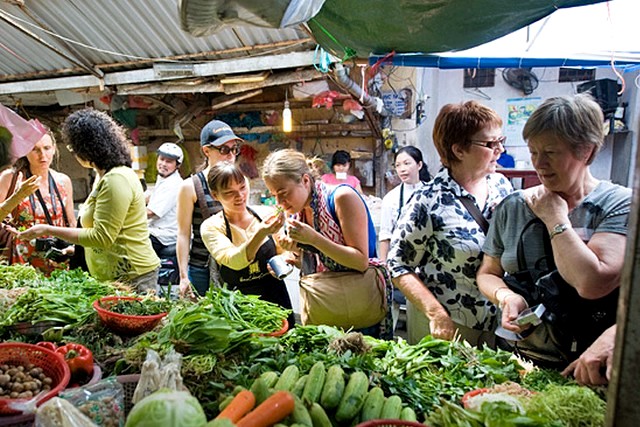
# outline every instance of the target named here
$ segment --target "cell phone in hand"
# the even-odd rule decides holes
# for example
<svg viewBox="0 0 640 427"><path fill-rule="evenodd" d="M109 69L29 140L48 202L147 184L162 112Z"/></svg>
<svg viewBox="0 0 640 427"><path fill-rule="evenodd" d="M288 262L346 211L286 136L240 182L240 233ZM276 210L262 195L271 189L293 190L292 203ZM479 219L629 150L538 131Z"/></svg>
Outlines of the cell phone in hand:
<svg viewBox="0 0 640 427"><path fill-rule="evenodd" d="M528 308L522 311L515 320L515 324L522 326L527 325L538 326L542 321L542 316L546 310L545 306L542 304L538 304L538 305Z"/></svg>

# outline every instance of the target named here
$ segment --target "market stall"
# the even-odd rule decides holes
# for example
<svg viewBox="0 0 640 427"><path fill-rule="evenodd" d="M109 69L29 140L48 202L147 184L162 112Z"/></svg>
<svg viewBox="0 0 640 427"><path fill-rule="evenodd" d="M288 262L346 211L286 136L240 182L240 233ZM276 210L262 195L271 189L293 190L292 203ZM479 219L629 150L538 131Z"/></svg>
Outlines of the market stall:
<svg viewBox="0 0 640 427"><path fill-rule="evenodd" d="M68 373L51 379L47 400L39 396L39 411L47 418L80 410L98 425L125 425L129 426L152 425L209 425L267 426L276 424L318 426L363 424L372 427L382 418L397 420L383 424L413 426L418 422L431 426L472 425L604 425L605 404L603 390L579 386L556 372L534 368L506 351L476 348L455 340L451 342L427 337L414 346L402 340L385 341L324 326L299 326L287 331L287 311L254 297L216 287L198 301L172 300L137 296L119 284L99 282L80 271L58 271L46 278L28 266L0 266L0 332L4 347L26 346L26 354L46 354L49 361L44 365L70 366ZM32 425L36 406L12 405L11 401L29 401L26 395L10 397L0 392L0 425ZM0 360L0 364L21 364L16 357ZM102 381L89 374L93 366L101 372ZM36 357L29 369L39 368L40 360ZM83 373L81 383L71 383ZM161 386L170 388L154 394ZM62 399L50 399L57 393Z"/></svg>

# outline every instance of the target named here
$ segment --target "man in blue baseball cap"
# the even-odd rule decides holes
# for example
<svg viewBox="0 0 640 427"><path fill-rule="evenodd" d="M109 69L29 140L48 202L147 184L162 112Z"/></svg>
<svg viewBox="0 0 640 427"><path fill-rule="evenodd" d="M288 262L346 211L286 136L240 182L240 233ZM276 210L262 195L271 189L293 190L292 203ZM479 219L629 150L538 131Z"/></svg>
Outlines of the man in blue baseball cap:
<svg viewBox="0 0 640 427"><path fill-rule="evenodd" d="M203 242L200 233L200 226L204 220L222 209L220 203L211 196L207 183L207 176L212 165L221 162L235 162L240 150L242 139L238 137L227 123L217 120L212 120L203 127L200 137L201 147L206 160L204 169L192 176L184 180L178 196L177 212L178 224L178 231L176 251L180 276L180 295L191 295L191 284L200 295L204 295L209 288L211 282L218 280L215 276L217 270L215 264Z"/></svg>

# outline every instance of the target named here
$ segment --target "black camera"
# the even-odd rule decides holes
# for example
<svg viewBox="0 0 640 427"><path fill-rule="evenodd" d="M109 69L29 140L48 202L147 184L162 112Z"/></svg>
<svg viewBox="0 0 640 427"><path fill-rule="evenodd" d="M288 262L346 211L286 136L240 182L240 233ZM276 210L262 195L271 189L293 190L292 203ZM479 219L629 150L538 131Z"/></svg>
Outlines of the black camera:
<svg viewBox="0 0 640 427"><path fill-rule="evenodd" d="M41 237L36 239L35 244L35 250L39 252L45 252L44 256L56 262L62 262L69 259L71 255L62 251L71 245L70 243L58 238L54 237Z"/></svg>
<svg viewBox="0 0 640 427"><path fill-rule="evenodd" d="M35 247L36 251L45 252L53 248L61 250L71 245L69 243L59 238L53 237L40 237L35 239Z"/></svg>

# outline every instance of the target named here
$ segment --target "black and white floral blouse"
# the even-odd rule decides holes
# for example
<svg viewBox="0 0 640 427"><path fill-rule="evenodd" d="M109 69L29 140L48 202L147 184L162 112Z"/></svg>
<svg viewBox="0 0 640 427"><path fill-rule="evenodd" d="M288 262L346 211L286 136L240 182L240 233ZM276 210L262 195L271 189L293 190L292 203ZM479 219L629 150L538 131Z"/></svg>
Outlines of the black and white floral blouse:
<svg viewBox="0 0 640 427"><path fill-rule="evenodd" d="M444 167L425 187L415 192L410 202L405 208L391 239L391 246L387 261L393 278L415 272L449 313L454 323L478 330L492 331L495 327L497 308L480 293L475 280L476 272L481 262L481 252L485 237L483 231L458 198L467 196L475 202L475 198L452 178ZM503 175L496 173L486 176L489 192L482 214L490 221L494 209L513 189L511 183Z"/></svg>

